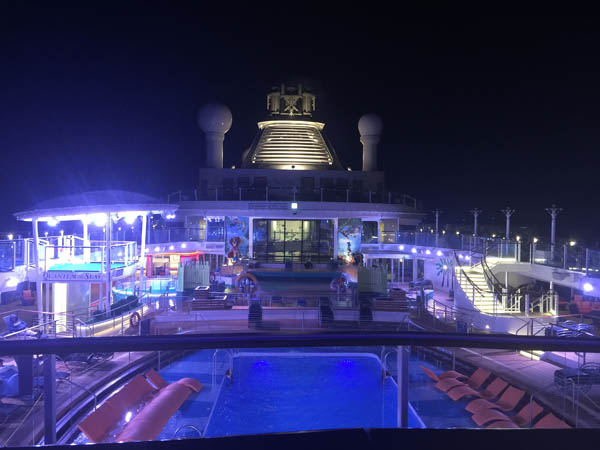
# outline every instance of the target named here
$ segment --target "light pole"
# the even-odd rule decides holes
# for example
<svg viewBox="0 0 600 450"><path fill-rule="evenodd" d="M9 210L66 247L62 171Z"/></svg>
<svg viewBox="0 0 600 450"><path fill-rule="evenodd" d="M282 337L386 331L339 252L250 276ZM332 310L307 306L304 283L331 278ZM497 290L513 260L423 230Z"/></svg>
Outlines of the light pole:
<svg viewBox="0 0 600 450"><path fill-rule="evenodd" d="M551 208L545 208L546 212L551 216L551 259L554 259L555 242L556 222L556 218L563 209L557 207L553 204Z"/></svg>
<svg viewBox="0 0 600 450"><path fill-rule="evenodd" d="M505 209L501 210L501 212L505 215L506 219L506 232L505 237L507 241L509 240L510 232L510 218L515 211L515 210L507 206Z"/></svg>
<svg viewBox="0 0 600 450"><path fill-rule="evenodd" d="M439 228L439 216L443 211L437 209L432 212L435 214L435 246L438 247L438 238L439 232L438 234Z"/></svg>
<svg viewBox="0 0 600 450"><path fill-rule="evenodd" d="M478 219L479 214L483 211L475 207L475 209L471 210L470 212L473 214L474 218L474 236L477 237Z"/></svg>

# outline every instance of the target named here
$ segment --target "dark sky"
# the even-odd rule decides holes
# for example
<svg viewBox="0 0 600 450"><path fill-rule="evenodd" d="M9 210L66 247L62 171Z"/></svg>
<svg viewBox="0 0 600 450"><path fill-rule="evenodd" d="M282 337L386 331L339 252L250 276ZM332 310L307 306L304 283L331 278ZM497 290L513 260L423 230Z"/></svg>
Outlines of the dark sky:
<svg viewBox="0 0 600 450"><path fill-rule="evenodd" d="M236 165L256 134L256 122L264 117L266 91L281 82L303 82L317 94L317 118L327 123L325 130L345 166L361 169L361 147L355 123L364 112L378 112L385 122L379 164L386 169L389 186L419 198L428 212L438 206L445 211L442 222L469 220L468 209L483 208L482 223L503 223L499 210L507 204L517 209L512 223L537 227L543 239L549 234L549 218L543 208L555 203L563 207L558 226L559 236L596 241L600 214L597 207L600 136L600 36L597 18L491 17L463 17L399 14L377 17L364 10L352 18L315 8L314 15L301 14L302 7L259 12L229 7L217 14L197 6L168 8L168 4L123 2L128 9L103 6L58 7L48 2L3 2L0 8L0 151L2 157L0 231L14 228L12 213L45 199L79 190L120 188L162 196L181 188L193 188L204 159L203 135L194 121L198 107L207 102L220 101L230 106L234 120L225 142L225 166Z"/></svg>

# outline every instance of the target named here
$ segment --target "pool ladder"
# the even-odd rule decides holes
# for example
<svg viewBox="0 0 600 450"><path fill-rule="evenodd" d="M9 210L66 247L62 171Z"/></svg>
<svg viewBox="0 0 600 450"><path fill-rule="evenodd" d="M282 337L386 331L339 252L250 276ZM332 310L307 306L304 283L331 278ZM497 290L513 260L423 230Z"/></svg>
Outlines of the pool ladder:
<svg viewBox="0 0 600 450"><path fill-rule="evenodd" d="M187 428L191 428L197 432L198 433L198 437L202 437L202 433L196 426L189 424L185 425L184 425L178 428L173 436L173 439L175 439L180 431Z"/></svg>
<svg viewBox="0 0 600 450"><path fill-rule="evenodd" d="M216 349L213 355L212 374L212 389L216 388L217 368L217 357L220 352L225 352L228 356L228 361L230 374L233 374L233 350L229 349Z"/></svg>

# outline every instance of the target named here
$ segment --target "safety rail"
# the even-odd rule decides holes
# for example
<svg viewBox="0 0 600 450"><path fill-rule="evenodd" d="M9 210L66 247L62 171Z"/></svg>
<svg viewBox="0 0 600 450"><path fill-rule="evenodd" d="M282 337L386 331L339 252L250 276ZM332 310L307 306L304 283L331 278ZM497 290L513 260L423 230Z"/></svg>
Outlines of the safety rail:
<svg viewBox="0 0 600 450"><path fill-rule="evenodd" d="M192 191L180 190L167 195L167 202L171 203L187 201L299 201L322 202L343 202L400 204L415 209L419 208L417 200L409 195L390 191L381 191L327 188L307 189L292 187L270 187L266 186L257 188L236 187L216 187L203 190L196 189Z"/></svg>

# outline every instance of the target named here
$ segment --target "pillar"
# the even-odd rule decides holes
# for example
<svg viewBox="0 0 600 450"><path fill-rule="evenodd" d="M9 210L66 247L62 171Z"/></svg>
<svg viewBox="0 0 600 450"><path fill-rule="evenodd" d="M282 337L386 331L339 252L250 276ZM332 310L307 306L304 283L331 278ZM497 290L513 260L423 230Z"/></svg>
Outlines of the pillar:
<svg viewBox="0 0 600 450"><path fill-rule="evenodd" d="M253 249L253 237L254 239L253 232L253 217L249 217L249 237L248 241L249 245L248 250L248 256L249 260L254 258Z"/></svg>
<svg viewBox="0 0 600 450"><path fill-rule="evenodd" d="M414 256L412 260L413 262L413 277L412 275L413 281L417 281L418 279L418 259L415 257Z"/></svg>
<svg viewBox="0 0 600 450"><path fill-rule="evenodd" d="M111 303L112 287L112 263L111 259L112 235L112 215L110 212L106 214L107 218L105 227L106 231L105 236L106 260L106 298L105 311L109 311Z"/></svg>
<svg viewBox="0 0 600 450"><path fill-rule="evenodd" d="M51 354L44 355L44 421L44 445L56 444L56 380L55 355Z"/></svg>
<svg viewBox="0 0 600 450"><path fill-rule="evenodd" d="M334 261L337 261L338 257L338 218L334 218L333 220L334 224L333 235L333 257Z"/></svg>
<svg viewBox="0 0 600 450"><path fill-rule="evenodd" d="M399 428L408 428L409 408L408 394L409 382L409 372L408 368L409 360L409 347L405 346L397 346L397 362L398 394L397 399L398 403L397 408L397 424Z"/></svg>
<svg viewBox="0 0 600 450"><path fill-rule="evenodd" d="M40 279L41 276L39 268L39 240L38 221L37 217L32 219L34 254L35 264L36 294L37 305L38 313L38 318L40 324L43 318L42 291L43 288Z"/></svg>

